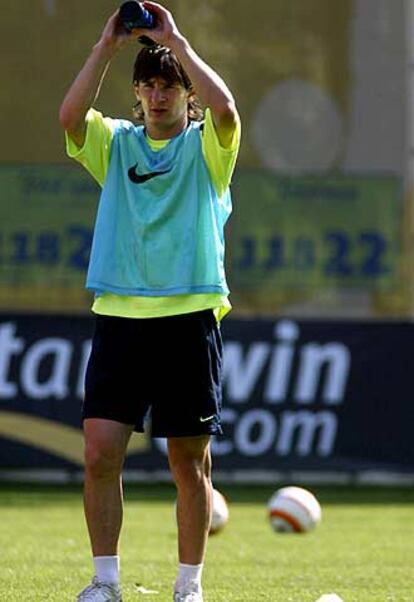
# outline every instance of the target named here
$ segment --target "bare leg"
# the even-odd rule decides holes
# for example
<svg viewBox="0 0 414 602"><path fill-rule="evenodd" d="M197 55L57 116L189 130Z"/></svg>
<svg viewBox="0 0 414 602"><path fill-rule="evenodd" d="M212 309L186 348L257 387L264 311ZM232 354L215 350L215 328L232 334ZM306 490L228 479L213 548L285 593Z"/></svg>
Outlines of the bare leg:
<svg viewBox="0 0 414 602"><path fill-rule="evenodd" d="M98 556L116 555L118 551L118 541L122 523L123 506L121 474L127 446L133 427L113 421L100 419L86 419L84 423L85 449L84 509L93 555Z"/></svg>
<svg viewBox="0 0 414 602"><path fill-rule="evenodd" d="M168 438L168 449L169 461L173 477L177 487L177 506L178 544L179 562L194 565L203 563L205 554L209 528L211 520L212 504L211 463L209 436Z"/></svg>

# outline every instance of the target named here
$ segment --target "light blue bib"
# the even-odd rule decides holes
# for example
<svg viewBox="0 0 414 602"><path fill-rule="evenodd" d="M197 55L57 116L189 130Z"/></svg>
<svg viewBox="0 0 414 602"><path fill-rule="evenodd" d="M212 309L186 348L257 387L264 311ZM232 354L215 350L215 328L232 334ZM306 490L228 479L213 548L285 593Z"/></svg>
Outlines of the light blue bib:
<svg viewBox="0 0 414 602"><path fill-rule="evenodd" d="M231 197L228 188L221 198L217 195L202 154L200 123L193 122L162 149L154 152L146 140L144 128L122 120L116 120L116 124L107 175L99 203L86 286L97 293L110 292L122 295L157 296L204 293L228 293L224 269L224 226L231 212Z"/></svg>

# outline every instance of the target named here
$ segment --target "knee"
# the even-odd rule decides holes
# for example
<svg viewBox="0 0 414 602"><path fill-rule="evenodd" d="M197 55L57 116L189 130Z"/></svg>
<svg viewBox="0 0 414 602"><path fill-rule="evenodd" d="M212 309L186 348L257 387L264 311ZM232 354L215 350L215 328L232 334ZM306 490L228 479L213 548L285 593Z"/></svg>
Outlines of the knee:
<svg viewBox="0 0 414 602"><path fill-rule="evenodd" d="M171 468L173 477L177 487L184 486L188 489L197 489L200 487L205 485L206 481L210 481L211 475L211 467L209 457L204 455L195 457L187 456L179 456L170 461Z"/></svg>
<svg viewBox="0 0 414 602"><path fill-rule="evenodd" d="M88 474L90 476L96 479L107 479L117 477L120 475L123 463L123 458L119 458L118 454L109 446L93 443L95 442L86 442L85 447L85 470Z"/></svg>
<svg viewBox="0 0 414 602"><path fill-rule="evenodd" d="M178 490L190 492L194 494L201 489L204 489L207 481L209 481L202 466L197 463L192 463L191 465L185 464L177 465L173 471L173 477Z"/></svg>

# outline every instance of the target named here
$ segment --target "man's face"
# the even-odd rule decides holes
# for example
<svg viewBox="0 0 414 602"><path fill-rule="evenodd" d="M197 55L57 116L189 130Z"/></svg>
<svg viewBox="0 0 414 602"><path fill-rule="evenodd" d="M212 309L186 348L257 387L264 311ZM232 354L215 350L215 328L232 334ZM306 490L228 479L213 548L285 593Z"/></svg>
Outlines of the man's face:
<svg viewBox="0 0 414 602"><path fill-rule="evenodd" d="M184 129L187 125L188 120L187 113L190 93L179 83L169 83L162 78L157 76L147 81L141 81L135 86L135 90L137 97L141 102L144 115L144 120L150 137L157 139L165 138L169 138L176 135Z"/></svg>

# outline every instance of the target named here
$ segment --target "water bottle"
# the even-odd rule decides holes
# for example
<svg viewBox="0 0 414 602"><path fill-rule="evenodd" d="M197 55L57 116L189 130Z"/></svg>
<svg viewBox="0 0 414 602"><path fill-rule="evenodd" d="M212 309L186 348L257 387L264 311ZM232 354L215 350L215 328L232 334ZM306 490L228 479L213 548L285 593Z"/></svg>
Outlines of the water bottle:
<svg viewBox="0 0 414 602"><path fill-rule="evenodd" d="M131 31L136 28L146 28L150 29L155 27L155 21L154 17L138 0L125 1L120 7L119 12L120 20L127 31Z"/></svg>
<svg viewBox="0 0 414 602"><path fill-rule="evenodd" d="M154 28L156 24L154 16L139 2L136 0L125 1L120 7L119 14L121 22L125 29L130 32L135 28L145 28L149 29ZM155 44L155 42L146 36L139 36L138 41L145 45L150 46Z"/></svg>

